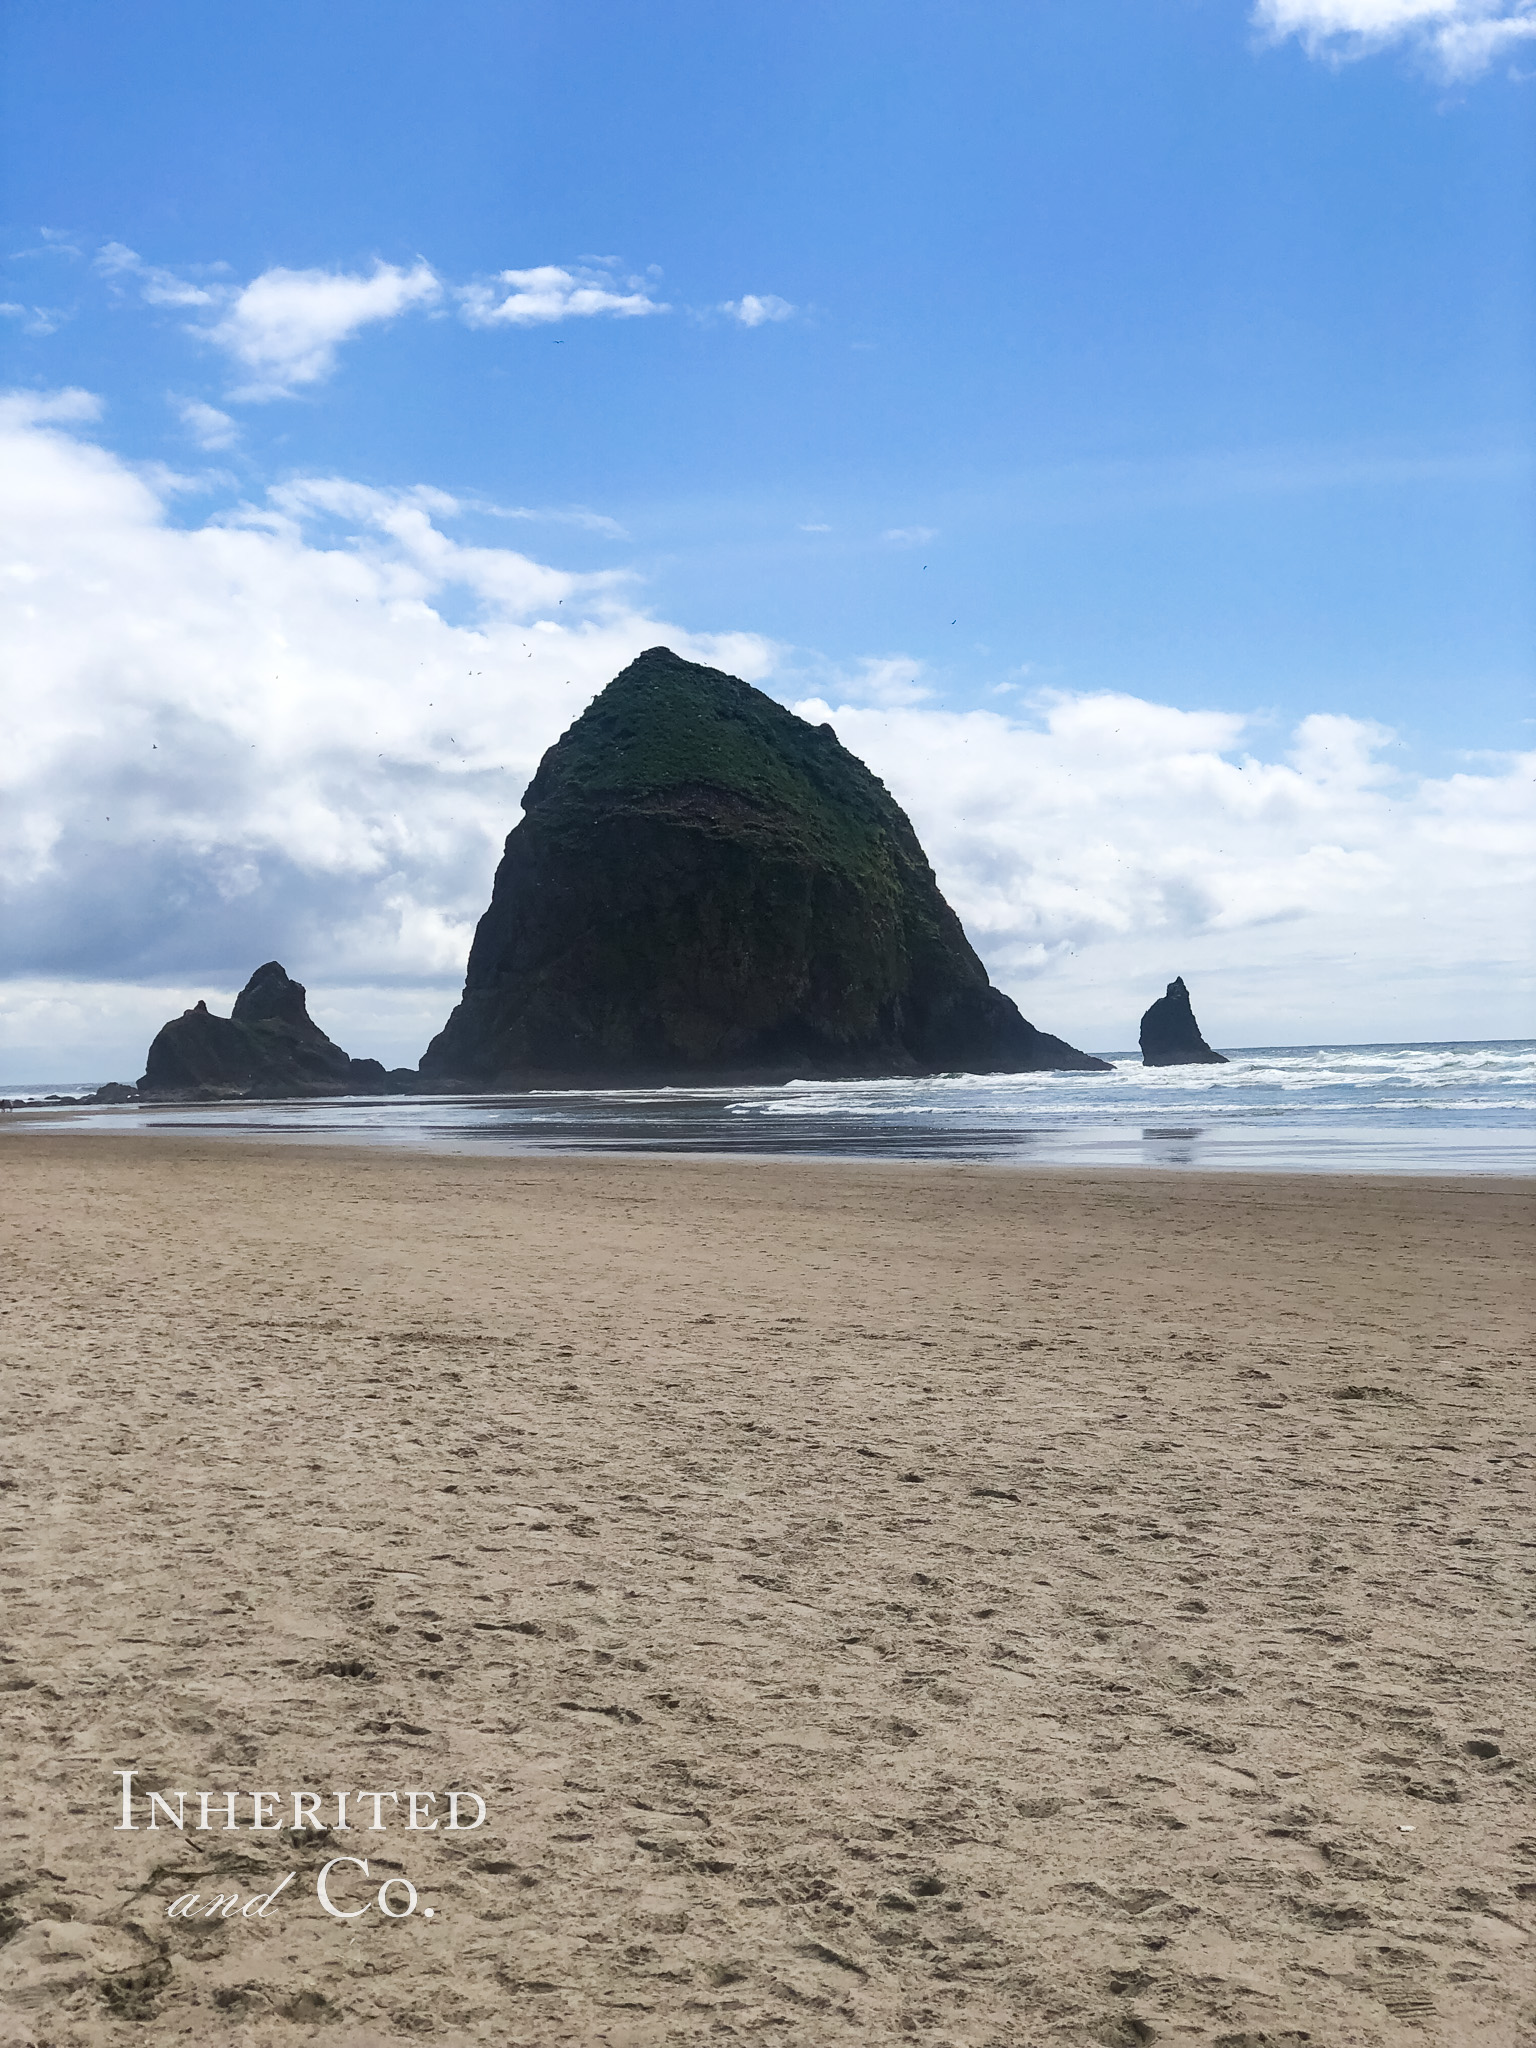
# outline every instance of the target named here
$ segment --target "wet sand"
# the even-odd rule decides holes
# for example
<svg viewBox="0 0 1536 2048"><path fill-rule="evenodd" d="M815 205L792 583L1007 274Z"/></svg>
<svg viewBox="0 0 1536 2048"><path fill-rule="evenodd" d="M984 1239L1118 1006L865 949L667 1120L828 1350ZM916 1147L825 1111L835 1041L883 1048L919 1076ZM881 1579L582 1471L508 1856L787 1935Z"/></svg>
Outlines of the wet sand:
<svg viewBox="0 0 1536 2048"><path fill-rule="evenodd" d="M824 1163L467 1158L4 1132L3 1302L0 2043L109 2043L802 2044L1463 2043L1508 2048L1533 2040L1536 1744L1528 1671L1531 1526L1530 1182L1090 1173ZM489 1806L479 1831L305 1833L118 1831L122 1768L147 1790L366 1790L475 1791ZM314 1890L323 1863L365 1856L334 1874L348 1910L400 1875L419 1896L409 1918L327 1919ZM262 1896L295 1872L264 1916L205 1917L206 1899Z"/></svg>

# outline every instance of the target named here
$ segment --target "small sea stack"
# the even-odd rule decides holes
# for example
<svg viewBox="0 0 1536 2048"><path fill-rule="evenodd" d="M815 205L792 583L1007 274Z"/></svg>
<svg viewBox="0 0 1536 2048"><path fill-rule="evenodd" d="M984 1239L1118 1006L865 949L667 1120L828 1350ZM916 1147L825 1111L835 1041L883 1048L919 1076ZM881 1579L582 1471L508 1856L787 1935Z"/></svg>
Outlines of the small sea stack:
<svg viewBox="0 0 1536 2048"><path fill-rule="evenodd" d="M161 1101L334 1096L341 1094L403 1092L415 1085L415 1075L406 1069L389 1075L378 1061L352 1059L309 1018L305 986L293 980L279 962L271 961L258 968L235 1001L230 1018L210 1012L204 1000L162 1027L151 1045L138 1090L140 1099Z"/></svg>
<svg viewBox="0 0 1536 2048"><path fill-rule="evenodd" d="M1056 1070L1107 1071L1106 1063L1033 1026L990 980L939 886L908 818L873 773L841 745L830 724L812 725L744 681L654 647L617 677L545 756L527 791L470 954L463 998L421 1061L422 1076L439 1087L609 1086Z"/></svg>
<svg viewBox="0 0 1536 2048"><path fill-rule="evenodd" d="M1226 1057L1210 1047L1201 1034L1192 1009L1189 993L1181 977L1177 977L1168 985L1165 995L1154 1002L1143 1015L1140 1026L1140 1044L1144 1065L1160 1067L1190 1064L1226 1064Z"/></svg>

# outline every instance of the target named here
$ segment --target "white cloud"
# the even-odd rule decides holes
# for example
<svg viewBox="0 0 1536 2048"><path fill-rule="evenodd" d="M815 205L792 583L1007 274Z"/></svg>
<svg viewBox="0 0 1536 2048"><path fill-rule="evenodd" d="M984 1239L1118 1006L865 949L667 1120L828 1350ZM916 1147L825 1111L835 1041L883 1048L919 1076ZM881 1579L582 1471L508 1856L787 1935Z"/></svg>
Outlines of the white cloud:
<svg viewBox="0 0 1536 2048"><path fill-rule="evenodd" d="M1392 734L1336 713L1303 719L1278 763L1245 752L1252 722L1237 712L1184 712L1123 694L1041 698L1030 722L1001 712L796 703L804 717L831 720L845 744L869 763L905 804L949 896L994 974L1034 1020L1099 1048L1133 1044L1139 1010L1177 972L1196 982L1199 1013L1213 1042L1230 1044L1527 1034L1533 1006L1529 904L1536 877L1535 755L1502 757L1490 771L1429 778L1406 775L1391 764Z"/></svg>
<svg viewBox="0 0 1536 2048"><path fill-rule="evenodd" d="M670 308L652 298L644 278L627 279L628 289L615 289L615 280L606 270L588 269L576 272L548 264L530 269L502 271L491 283L477 283L457 289L462 318L473 327L550 324L571 318L604 315L631 317L667 312Z"/></svg>
<svg viewBox="0 0 1536 2048"><path fill-rule="evenodd" d="M238 438L240 430L236 422L227 414L201 400L173 401L177 406L179 418L193 440L205 450L214 451L231 447Z"/></svg>
<svg viewBox="0 0 1536 2048"><path fill-rule="evenodd" d="M200 495L215 491L227 491L237 487L238 479L228 471L215 468L205 468L192 473L176 470L157 460L136 462L135 472L155 496L163 500L183 495Z"/></svg>
<svg viewBox="0 0 1536 2048"><path fill-rule="evenodd" d="M20 677L0 761L0 1004L10 1079L132 1075L153 1026L203 992L226 1001L258 961L277 956L315 991L315 1011L351 1052L413 1061L454 1000L470 935L529 773L584 702L642 647L662 642L760 683L789 672L785 656L754 634L700 636L645 615L622 576L579 576L512 550L457 540L458 501L434 488L384 491L338 477L295 479L232 519L174 524L154 484L79 431L99 408L88 393L0 399L0 667ZM1030 711L947 712L925 699L922 667L892 655L817 673L802 713L831 722L908 808L946 889L995 975L1038 1023L1100 1048L1131 1042L1139 1009L1177 971L1192 980L1203 1025L1217 1042L1512 1035L1528 1027L1528 908L1533 877L1529 760L1429 780L1400 773L1381 730L1326 712L1302 722L1280 761L1251 758L1249 721L1235 711L1182 712L1125 694L1039 700Z"/></svg>
<svg viewBox="0 0 1536 2048"><path fill-rule="evenodd" d="M408 270L379 261L369 275L321 269L271 268L242 287L220 276L227 264L198 265L199 279L151 265L126 244L111 242L97 252L96 269L111 280L132 279L143 303L200 313L188 331L226 351L247 379L228 394L234 401L251 402L287 397L333 373L339 348L365 327L437 305L449 289L423 258ZM471 327L533 326L601 315L624 318L669 312L669 306L653 297L649 277L616 277L616 259L593 258L577 271L554 265L500 272L495 278L450 288L462 319ZM5 305L0 314L32 317L31 332L51 332L58 318L46 310ZM776 308L782 301L750 302ZM783 317L772 310L757 317Z"/></svg>
<svg viewBox="0 0 1536 2048"><path fill-rule="evenodd" d="M12 433L36 426L78 424L94 421L102 417L103 405L98 395L76 387L66 387L50 392L15 390L0 393L0 431Z"/></svg>
<svg viewBox="0 0 1536 2048"><path fill-rule="evenodd" d="M474 921L485 907L498 851L537 759L591 695L642 648L661 641L755 679L767 673L771 651L755 635L694 635L641 614L621 576L572 574L506 548L466 546L446 530L461 508L440 490L379 491L338 477L295 479L237 517L190 527L172 523L153 479L62 428L89 420L97 401L74 392L0 399L0 667L30 680L11 708L0 768L0 914L8 989L21 1009L2 1023L12 1079L19 1047L72 1064L71 1047L123 1071L143 1054L142 1019L186 1007L186 990L229 993L261 959L277 956L320 991L321 1015L347 1019L348 1049L413 1061L452 1003ZM384 1008L366 990L394 989Z"/></svg>
<svg viewBox="0 0 1536 2048"><path fill-rule="evenodd" d="M97 253L96 268L107 277L136 279L143 302L156 306L203 311L211 317L193 325L191 332L225 350L250 380L230 394L236 400L257 401L293 395L295 389L321 381L334 370L338 348L361 329L435 302L444 289L431 267L420 259L409 271L378 261L370 275L315 269L270 268L242 287L218 278L227 265L201 266L208 281L197 282L146 262L129 246L111 241Z"/></svg>
<svg viewBox="0 0 1536 2048"><path fill-rule="evenodd" d="M43 257L60 257L78 260L83 251L70 240L69 231L40 227L40 244L14 247L9 252L8 261L22 261Z"/></svg>
<svg viewBox="0 0 1536 2048"><path fill-rule="evenodd" d="M199 285L168 270L148 264L133 249L119 242L110 242L98 251L95 268L107 277L134 276L139 282L141 296L147 304L175 307L213 306L228 295L227 287Z"/></svg>
<svg viewBox="0 0 1536 2048"><path fill-rule="evenodd" d="M1254 21L1274 38L1298 37L1310 53L1338 60L1364 56L1395 43L1406 43L1421 49L1448 78L1465 78L1484 70L1497 57L1536 37L1536 0L1256 0Z"/></svg>
<svg viewBox="0 0 1536 2048"><path fill-rule="evenodd" d="M938 529L917 525L884 530L880 537L886 543L908 547L920 546L938 537Z"/></svg>
<svg viewBox="0 0 1536 2048"><path fill-rule="evenodd" d="M748 328L754 328L763 324L788 320L796 310L793 304L773 294L747 294L738 300L724 302L720 309Z"/></svg>
<svg viewBox="0 0 1536 2048"><path fill-rule="evenodd" d="M798 663L792 679L781 664L779 681L802 692L814 690L814 700L866 706L911 706L931 698L931 688L921 680L926 664L904 655L863 658L847 664L813 660Z"/></svg>
<svg viewBox="0 0 1536 2048"><path fill-rule="evenodd" d="M538 507L506 507L477 501L472 508L489 516L513 520L570 525L615 539L628 539L627 531L616 519L581 506L560 508Z"/></svg>
<svg viewBox="0 0 1536 2048"><path fill-rule="evenodd" d="M231 355L251 379L231 396L248 402L290 395L296 388L323 380L334 368L338 347L367 325L390 320L411 309L431 304L439 298L443 288L430 265L420 261L409 271L379 261L369 276L334 271L270 268L234 294L222 318L212 327L198 330Z"/></svg>
<svg viewBox="0 0 1536 2048"><path fill-rule="evenodd" d="M22 331L33 337L46 337L54 333L68 316L62 309L7 301L0 303L0 317L16 319L22 323Z"/></svg>

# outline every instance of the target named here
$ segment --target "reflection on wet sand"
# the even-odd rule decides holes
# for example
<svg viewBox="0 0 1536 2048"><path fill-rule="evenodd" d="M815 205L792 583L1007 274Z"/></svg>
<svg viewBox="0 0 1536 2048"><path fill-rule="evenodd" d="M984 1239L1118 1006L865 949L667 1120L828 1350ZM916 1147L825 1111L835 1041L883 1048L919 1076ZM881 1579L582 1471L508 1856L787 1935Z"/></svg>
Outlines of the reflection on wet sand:
<svg viewBox="0 0 1536 2048"><path fill-rule="evenodd" d="M1202 1127L1172 1127L1168 1128L1144 1128L1141 1133L1143 1142L1152 1149L1147 1163L1161 1165L1192 1165L1195 1159L1194 1142L1202 1136Z"/></svg>

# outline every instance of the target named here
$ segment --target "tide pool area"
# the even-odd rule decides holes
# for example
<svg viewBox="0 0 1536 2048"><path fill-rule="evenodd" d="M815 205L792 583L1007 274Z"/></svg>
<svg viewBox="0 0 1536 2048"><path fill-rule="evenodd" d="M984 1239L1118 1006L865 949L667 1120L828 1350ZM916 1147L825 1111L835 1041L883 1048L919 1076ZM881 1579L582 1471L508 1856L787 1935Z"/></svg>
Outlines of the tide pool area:
<svg viewBox="0 0 1536 2048"><path fill-rule="evenodd" d="M779 1087L558 1091L498 1095L104 1107L42 1107L45 1094L87 1094L96 1083L0 1084L0 1093L30 1106L9 1120L18 1128L124 1133L168 1133L389 1146L467 1153L633 1153L973 1161L1021 1166L1140 1167L1250 1171L1525 1175L1536 1173L1536 1040L1236 1049L1226 1065L1146 1069L1136 1055L1118 1055L1106 1074L955 1075L913 1080L795 1082Z"/></svg>

